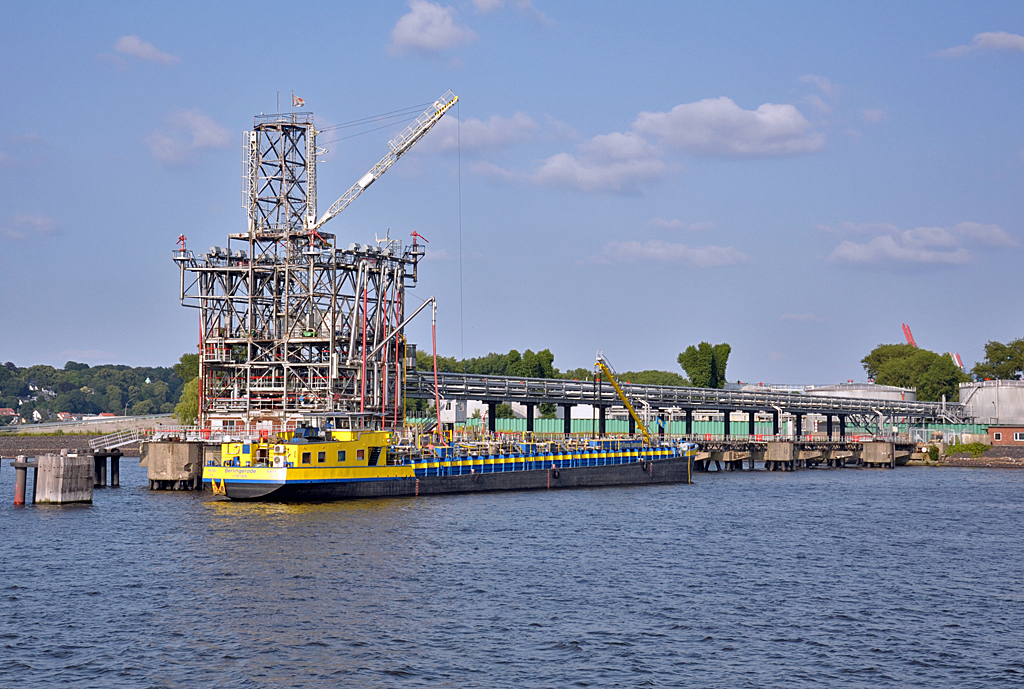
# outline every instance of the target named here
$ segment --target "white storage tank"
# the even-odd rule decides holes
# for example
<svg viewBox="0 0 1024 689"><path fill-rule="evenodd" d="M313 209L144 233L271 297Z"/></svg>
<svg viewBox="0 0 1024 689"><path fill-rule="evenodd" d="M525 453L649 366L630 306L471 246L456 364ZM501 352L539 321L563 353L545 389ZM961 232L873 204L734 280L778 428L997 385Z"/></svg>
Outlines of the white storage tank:
<svg viewBox="0 0 1024 689"><path fill-rule="evenodd" d="M804 389L806 395L841 397L863 399L874 399L904 401L916 401L916 389L910 389L892 386L869 383L848 383L844 384L820 386L809 386Z"/></svg>
<svg viewBox="0 0 1024 689"><path fill-rule="evenodd" d="M988 380L976 382L959 384L959 399L965 406L969 415L973 417L976 423L995 425L1024 425L1024 380Z"/></svg>

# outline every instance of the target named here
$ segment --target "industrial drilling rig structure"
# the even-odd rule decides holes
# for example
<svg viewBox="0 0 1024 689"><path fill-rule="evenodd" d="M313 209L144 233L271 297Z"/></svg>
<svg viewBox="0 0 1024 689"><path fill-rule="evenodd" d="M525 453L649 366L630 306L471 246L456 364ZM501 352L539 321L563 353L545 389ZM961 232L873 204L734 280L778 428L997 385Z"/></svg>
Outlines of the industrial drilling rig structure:
<svg viewBox="0 0 1024 689"><path fill-rule="evenodd" d="M201 258L185 247L184 236L173 257L181 272L180 297L182 304L200 310L199 359L199 426L205 430L270 431L292 428L303 417L312 414L348 415L355 427L376 428L397 427L404 422L404 379L407 367L415 366L415 346L405 340L406 289L416 286L418 261L424 256L424 245L386 238L371 244L350 243L345 249L337 245L335 235L320 231L325 223L342 211L430 130L459 99L449 90L388 144L390 152L317 219L317 133L311 113L283 113L256 116L253 129L243 134L243 207L247 212L247 232L228 234L227 247L213 247Z"/></svg>

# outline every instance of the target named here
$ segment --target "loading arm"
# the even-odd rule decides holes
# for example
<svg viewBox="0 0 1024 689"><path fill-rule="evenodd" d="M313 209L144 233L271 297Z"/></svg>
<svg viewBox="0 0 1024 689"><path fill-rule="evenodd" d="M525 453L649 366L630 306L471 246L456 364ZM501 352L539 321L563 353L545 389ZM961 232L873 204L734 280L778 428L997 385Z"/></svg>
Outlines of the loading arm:
<svg viewBox="0 0 1024 689"><path fill-rule="evenodd" d="M607 361L600 352L598 353L595 367L600 369L613 386L615 391L633 419L636 425L641 431L646 445L651 445L651 439L650 434L644 422L637 413L619 384Z"/></svg>
<svg viewBox="0 0 1024 689"><path fill-rule="evenodd" d="M458 97L449 90L397 136L388 143L390 152L336 201L308 231L315 232L328 221L342 211L386 171L436 124L447 111L458 101Z"/></svg>

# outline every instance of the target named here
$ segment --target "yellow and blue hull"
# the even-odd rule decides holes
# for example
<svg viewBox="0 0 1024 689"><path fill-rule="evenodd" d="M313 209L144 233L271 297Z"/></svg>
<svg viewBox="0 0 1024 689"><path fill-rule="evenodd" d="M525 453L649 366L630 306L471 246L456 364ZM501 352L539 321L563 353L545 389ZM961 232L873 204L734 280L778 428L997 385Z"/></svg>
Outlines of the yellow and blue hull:
<svg viewBox="0 0 1024 689"><path fill-rule="evenodd" d="M630 449L589 451L559 454L512 455L508 456L431 457L405 464L357 467L257 467L211 466L204 468L204 482L216 492L237 500L320 501L354 498L427 495L495 491L556 489L603 486L685 483L691 482L693 453L674 448L634 448Z"/></svg>

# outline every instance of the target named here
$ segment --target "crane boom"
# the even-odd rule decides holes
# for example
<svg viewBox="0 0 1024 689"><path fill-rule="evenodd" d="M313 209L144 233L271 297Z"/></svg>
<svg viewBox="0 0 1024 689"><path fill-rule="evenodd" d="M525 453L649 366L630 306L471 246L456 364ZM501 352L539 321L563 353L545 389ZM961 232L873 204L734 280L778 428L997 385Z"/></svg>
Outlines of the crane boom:
<svg viewBox="0 0 1024 689"><path fill-rule="evenodd" d="M651 445L651 437L646 425L637 413L619 384L607 361L601 353L598 353L597 361L594 366L600 369L612 384L614 389L627 410L634 420L636 425L641 431L646 445Z"/></svg>
<svg viewBox="0 0 1024 689"><path fill-rule="evenodd" d="M436 124L447 111L458 101L458 97L449 90L397 136L389 142L390 152L347 191L329 208L309 231L315 232L328 221L342 211L386 171Z"/></svg>

